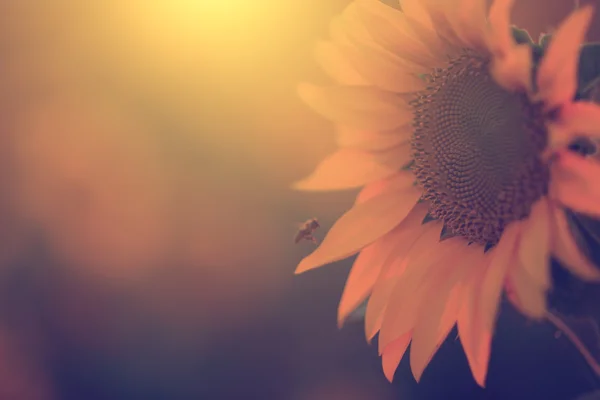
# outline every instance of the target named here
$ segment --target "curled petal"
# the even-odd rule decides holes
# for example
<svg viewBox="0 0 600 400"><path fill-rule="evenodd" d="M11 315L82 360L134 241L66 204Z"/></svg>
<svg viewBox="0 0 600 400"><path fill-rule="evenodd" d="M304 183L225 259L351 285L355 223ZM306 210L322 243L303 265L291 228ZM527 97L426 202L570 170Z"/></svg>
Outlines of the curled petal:
<svg viewBox="0 0 600 400"><path fill-rule="evenodd" d="M593 266L587 258L583 255L574 239L566 216L564 211L555 205L552 205L551 210L553 219L552 240L552 253L561 263L561 264L575 275L585 280L592 281L600 281L600 270Z"/></svg>
<svg viewBox="0 0 600 400"><path fill-rule="evenodd" d="M405 218L421 195L420 191L414 187L410 187L403 190L386 193L355 206L340 218L332 227L319 247L311 254L303 259L297 267L296 272L298 274L317 267L349 257L377 239L389 232Z"/></svg>

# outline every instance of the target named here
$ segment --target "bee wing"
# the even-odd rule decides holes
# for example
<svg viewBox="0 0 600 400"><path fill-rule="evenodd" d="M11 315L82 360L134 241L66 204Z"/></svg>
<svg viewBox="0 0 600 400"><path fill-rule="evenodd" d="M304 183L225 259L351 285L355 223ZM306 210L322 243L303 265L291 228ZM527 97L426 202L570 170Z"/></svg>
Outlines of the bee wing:
<svg viewBox="0 0 600 400"><path fill-rule="evenodd" d="M302 230L298 230L298 232L296 234L294 241L296 244L300 242L305 236L305 232Z"/></svg>

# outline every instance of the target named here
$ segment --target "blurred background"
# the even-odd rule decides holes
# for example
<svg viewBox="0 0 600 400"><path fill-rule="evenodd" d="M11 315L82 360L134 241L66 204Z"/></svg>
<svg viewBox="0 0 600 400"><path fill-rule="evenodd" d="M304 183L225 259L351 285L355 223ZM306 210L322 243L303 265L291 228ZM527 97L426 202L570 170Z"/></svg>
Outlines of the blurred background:
<svg viewBox="0 0 600 400"><path fill-rule="evenodd" d="M502 313L494 345L487 390L478 389L471 377L459 342L451 335L417 385L403 361L392 385L385 380L375 346L366 345L360 321L337 330L335 312L351 259L302 276L292 276L297 262L312 250L312 243L292 244L297 223L318 216L323 227L319 238L351 204L353 193L310 194L290 191L289 184L307 174L334 146L332 127L299 102L295 92L298 81L325 81L312 58L313 43L326 36L329 20L348 4L349 0L276 1L272 0L22 0L0 2L0 386L0 400L257 399L261 400L514 399L568 399L600 387L600 383L570 343L551 326L526 322L509 309ZM543 31L551 30L574 6L571 0L517 0L513 20L536 38ZM588 39L600 39L600 17L598 13Z"/></svg>

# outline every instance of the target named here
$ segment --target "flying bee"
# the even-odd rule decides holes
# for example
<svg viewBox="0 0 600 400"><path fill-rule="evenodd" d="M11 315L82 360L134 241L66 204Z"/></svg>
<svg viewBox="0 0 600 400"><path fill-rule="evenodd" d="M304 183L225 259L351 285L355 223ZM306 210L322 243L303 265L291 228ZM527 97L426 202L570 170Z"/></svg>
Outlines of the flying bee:
<svg viewBox="0 0 600 400"><path fill-rule="evenodd" d="M299 228L295 237L295 242L296 244L303 240L309 240L315 244L319 244L317 240L312 234L321 226L316 218L313 218L308 220L301 224L300 224Z"/></svg>

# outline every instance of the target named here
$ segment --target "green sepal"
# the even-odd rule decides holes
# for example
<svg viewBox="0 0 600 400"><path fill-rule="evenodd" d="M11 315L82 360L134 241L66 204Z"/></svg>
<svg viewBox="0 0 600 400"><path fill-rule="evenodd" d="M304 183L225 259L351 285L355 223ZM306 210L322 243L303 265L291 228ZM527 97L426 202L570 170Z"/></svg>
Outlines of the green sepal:
<svg viewBox="0 0 600 400"><path fill-rule="evenodd" d="M413 166L414 166L414 160L412 160L408 162L408 163L401 167L401 170L404 171L411 171Z"/></svg>
<svg viewBox="0 0 600 400"><path fill-rule="evenodd" d="M444 225L441 230L440 235L439 241L441 242L443 241L451 238L457 236L457 235Z"/></svg>
<svg viewBox="0 0 600 400"><path fill-rule="evenodd" d="M437 219L434 217L429 213L427 213L422 221L422 225L423 225L429 222L434 221Z"/></svg>
<svg viewBox="0 0 600 400"><path fill-rule="evenodd" d="M527 30L519 28L515 26L510 27L512 31L512 35L515 41L519 44L526 44L533 45L534 43L532 39Z"/></svg>
<svg viewBox="0 0 600 400"><path fill-rule="evenodd" d="M541 50L546 50L549 44L552 37L552 34L546 33L542 33L539 38L538 41L538 45L543 49Z"/></svg>

